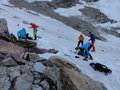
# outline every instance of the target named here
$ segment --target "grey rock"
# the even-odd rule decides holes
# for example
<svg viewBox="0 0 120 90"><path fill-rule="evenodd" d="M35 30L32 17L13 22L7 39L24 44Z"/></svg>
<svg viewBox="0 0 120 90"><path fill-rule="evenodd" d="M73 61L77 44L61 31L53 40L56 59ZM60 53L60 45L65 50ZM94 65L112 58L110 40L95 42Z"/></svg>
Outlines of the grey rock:
<svg viewBox="0 0 120 90"><path fill-rule="evenodd" d="M41 57L37 54L35 53L31 53L27 52L25 54L24 52L21 56L21 58L26 60L29 61L36 62L45 60L46 59Z"/></svg>
<svg viewBox="0 0 120 90"><path fill-rule="evenodd" d="M50 61L46 62L48 63L48 66L52 67L56 66L55 67L61 68L59 67L65 67L76 71L81 72L76 66L76 65L66 60L65 59L58 56L53 56L48 59Z"/></svg>
<svg viewBox="0 0 120 90"><path fill-rule="evenodd" d="M31 67L33 66L25 65L21 65L20 67L20 71L22 74L29 73L31 72L33 68Z"/></svg>
<svg viewBox="0 0 120 90"><path fill-rule="evenodd" d="M39 54L49 53L53 53L54 54L58 53L58 50L52 49L45 49L37 48L33 48L29 51L31 52Z"/></svg>
<svg viewBox="0 0 120 90"><path fill-rule="evenodd" d="M8 35L9 31L8 33L7 21L5 19L1 18L0 19L0 33L2 33L6 32Z"/></svg>
<svg viewBox="0 0 120 90"><path fill-rule="evenodd" d="M75 5L80 3L79 0L52 0L52 4L53 2L56 6L57 7L68 8L74 6L75 6Z"/></svg>
<svg viewBox="0 0 120 90"><path fill-rule="evenodd" d="M17 66L17 63L12 57L8 57L10 58L7 58L3 60L0 62L0 66L9 66L7 67Z"/></svg>
<svg viewBox="0 0 120 90"><path fill-rule="evenodd" d="M10 42L7 42L3 40L0 40L0 45L1 49L0 47L0 53L10 54L21 55L25 50L25 49Z"/></svg>
<svg viewBox="0 0 120 90"><path fill-rule="evenodd" d="M38 80L34 80L33 84L34 83L35 84L39 84L41 80L39 78Z"/></svg>
<svg viewBox="0 0 120 90"><path fill-rule="evenodd" d="M42 87L41 87L38 85L33 85L32 88L32 90L43 90Z"/></svg>
<svg viewBox="0 0 120 90"><path fill-rule="evenodd" d="M8 29L7 22L5 19L1 18L0 19L0 38L7 41L11 41L10 40Z"/></svg>
<svg viewBox="0 0 120 90"><path fill-rule="evenodd" d="M9 77L5 76L2 80L1 78L2 82L2 85L0 81L0 90L8 90L10 88L11 84L10 80L9 82Z"/></svg>
<svg viewBox="0 0 120 90"><path fill-rule="evenodd" d="M91 2L96 2L100 0L83 0L90 3Z"/></svg>
<svg viewBox="0 0 120 90"><path fill-rule="evenodd" d="M12 55L13 59L16 61L18 65L24 65L28 62L26 60L22 59L17 55L13 54L15 55Z"/></svg>
<svg viewBox="0 0 120 90"><path fill-rule="evenodd" d="M16 66L18 67L9 67L7 70L8 75L9 73L10 80L11 82L16 78L20 76L21 76L20 70L20 66Z"/></svg>
<svg viewBox="0 0 120 90"><path fill-rule="evenodd" d="M45 69L44 73L46 76L47 77L51 79L56 84L57 88L57 90L105 90L105 88L103 88L103 85L101 85L97 82L93 80L86 75L85 75L79 70L78 69L75 65L66 60L59 57L57 57L53 56L55 57L50 57L48 67Z"/></svg>
<svg viewBox="0 0 120 90"><path fill-rule="evenodd" d="M34 72L34 80L40 80L41 79L41 75L37 72Z"/></svg>
<svg viewBox="0 0 120 90"><path fill-rule="evenodd" d="M34 71L41 73L43 73L43 71L44 71L46 67L41 63L40 62L36 62L33 67Z"/></svg>
<svg viewBox="0 0 120 90"><path fill-rule="evenodd" d="M99 10L95 8L85 6L83 9L80 9L81 12L85 15L91 19L95 20L93 21L99 23L104 23L108 22L113 23L117 21L110 19L103 13Z"/></svg>
<svg viewBox="0 0 120 90"><path fill-rule="evenodd" d="M31 90L32 88L33 79L33 75L30 73L26 73L16 79L15 86L15 90Z"/></svg>
<svg viewBox="0 0 120 90"><path fill-rule="evenodd" d="M43 80L40 84L43 88L43 89L47 90L51 90L50 89L49 83L45 80Z"/></svg>
<svg viewBox="0 0 120 90"><path fill-rule="evenodd" d="M11 81L10 83L9 78L7 72L7 68L5 67L0 67L0 89L3 90L8 90L10 88L11 84Z"/></svg>
<svg viewBox="0 0 120 90"><path fill-rule="evenodd" d="M37 44L37 43L32 41L26 40L18 40L16 44L19 46L23 47L24 48L29 51L31 48L35 48Z"/></svg>

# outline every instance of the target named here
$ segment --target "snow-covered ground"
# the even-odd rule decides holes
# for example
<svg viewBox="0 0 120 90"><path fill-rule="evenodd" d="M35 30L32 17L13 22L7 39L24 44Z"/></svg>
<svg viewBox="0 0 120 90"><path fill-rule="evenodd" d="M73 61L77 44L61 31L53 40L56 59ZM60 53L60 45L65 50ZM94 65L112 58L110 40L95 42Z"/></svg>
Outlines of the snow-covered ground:
<svg viewBox="0 0 120 90"><path fill-rule="evenodd" d="M112 27L116 27L120 26L120 10L119 12L120 6L120 0L99 0L98 2L86 3L86 2L82 0L78 0L82 3L81 5L79 4L70 8L59 8L54 11L58 13L59 13L59 14L67 17L74 16L80 16L83 14L78 10L84 8L84 6L86 6L96 8L98 9L107 16L108 16L108 18L118 21L117 23L113 24L109 23L99 24L96 26L101 26L107 28Z"/></svg>
<svg viewBox="0 0 120 90"><path fill-rule="evenodd" d="M108 17L117 21L120 21L120 10L119 12L120 8L120 0L101 0L95 3L93 3L93 6L96 8L100 9L100 11L101 11L107 15Z"/></svg>
<svg viewBox="0 0 120 90"><path fill-rule="evenodd" d="M70 8L59 8L54 11L58 13L59 13L59 14L67 17L74 16L80 16L81 14L82 13L78 10L84 8L84 6L82 5L78 5L80 4L77 5Z"/></svg>
<svg viewBox="0 0 120 90"><path fill-rule="evenodd" d="M1 3L8 4L7 0L2 0L2 3L0 0L0 14L0 18L6 18L6 19L8 23L8 27L10 32L16 35L18 34L16 34L18 30L23 28L24 27L30 34L32 37L32 31L29 27L31 26L28 24L24 24L23 21L25 21L29 23L35 23L40 26L39 30L38 31L38 35L42 36L42 38L37 40L38 45L37 46L41 48L46 48L50 49L53 48L59 50L59 53L56 55L63 57L72 62L76 64L82 71L84 73L91 77L94 80L102 82L106 86L108 90L120 90L120 73L119 75L120 69L119 70L120 65L120 55L119 57L120 49L120 39L116 37L109 35L104 34L105 37L107 38L108 42L104 42L97 40L95 45L96 47L96 53L90 52L93 56L94 60L92 61L85 61L81 60L83 59L82 55L79 59L74 58L75 54L70 51L71 50L75 51L74 50L75 46L76 48L77 43L77 39L80 33L80 32L75 30L56 20L42 15L37 13L37 15L34 15L30 13L28 13L26 9L20 9L13 7L9 7L5 6L2 4ZM107 76L100 72L94 71L88 64L92 62L98 62L104 64L109 67L112 71L112 74L111 74ZM41 56L47 58L48 58L51 56L53 56L53 54L43 54L39 56ZM89 38L86 35L85 38L85 42L87 42ZM64 56L64 54L66 54L69 56ZM33 13L36 13L32 11L30 11ZM18 25L19 23L19 27Z"/></svg>

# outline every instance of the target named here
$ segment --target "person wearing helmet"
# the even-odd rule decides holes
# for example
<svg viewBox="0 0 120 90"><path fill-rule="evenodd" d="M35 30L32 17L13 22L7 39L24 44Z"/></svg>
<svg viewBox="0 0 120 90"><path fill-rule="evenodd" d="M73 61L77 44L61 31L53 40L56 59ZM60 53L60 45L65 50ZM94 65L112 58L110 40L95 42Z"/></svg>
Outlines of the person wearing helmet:
<svg viewBox="0 0 120 90"><path fill-rule="evenodd" d="M25 28L22 29L17 32L17 35L20 40L21 39L26 39L26 32Z"/></svg>
<svg viewBox="0 0 120 90"><path fill-rule="evenodd" d="M84 37L81 33L79 37L78 38L78 41L79 39L77 46L78 47L79 47L80 43L82 47L84 42Z"/></svg>
<svg viewBox="0 0 120 90"><path fill-rule="evenodd" d="M80 51L79 50L78 55L82 55L84 57L83 60L89 60L87 59L93 60L93 58L91 54L89 52L92 46L93 45L89 42L86 43L82 45L84 46L79 47ZM88 57L89 57L89 58L88 59Z"/></svg>
<svg viewBox="0 0 120 90"><path fill-rule="evenodd" d="M89 41L91 41L92 47L91 47L93 52L95 52L95 45L94 47L96 37L95 36L92 32L89 32L90 37Z"/></svg>
<svg viewBox="0 0 120 90"><path fill-rule="evenodd" d="M33 32L34 40L38 39L37 38L37 28L40 27L35 24L31 23L30 22L31 27L29 28L33 28Z"/></svg>

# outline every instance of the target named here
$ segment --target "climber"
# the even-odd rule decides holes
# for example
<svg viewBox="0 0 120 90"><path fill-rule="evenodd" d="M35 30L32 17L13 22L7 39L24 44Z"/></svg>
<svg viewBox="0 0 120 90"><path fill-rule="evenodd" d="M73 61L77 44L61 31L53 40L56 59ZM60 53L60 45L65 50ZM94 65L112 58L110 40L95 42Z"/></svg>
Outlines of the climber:
<svg viewBox="0 0 120 90"><path fill-rule="evenodd" d="M82 47L84 42L84 37L81 33L80 36L78 38L79 42L78 40L78 44L77 47L79 47L80 43Z"/></svg>
<svg viewBox="0 0 120 90"><path fill-rule="evenodd" d="M91 51L95 52L95 45L94 47L96 37L95 36L92 32L89 32L90 37L89 42L91 39L92 48L91 46L92 50Z"/></svg>
<svg viewBox="0 0 120 90"><path fill-rule="evenodd" d="M34 40L38 39L37 38L37 28L40 27L35 24L31 23L30 22L31 27L29 28L33 28L33 32Z"/></svg>
<svg viewBox="0 0 120 90"><path fill-rule="evenodd" d="M82 45L84 46L82 46L75 49L79 49L78 55L81 55L85 58L82 60L86 60L87 62L88 59L93 60L93 58L89 52L92 46L93 45L89 42L86 43ZM89 55L89 59L88 57Z"/></svg>
<svg viewBox="0 0 120 90"><path fill-rule="evenodd" d="M19 39L26 39L26 32L25 28L22 29L17 32L17 34Z"/></svg>

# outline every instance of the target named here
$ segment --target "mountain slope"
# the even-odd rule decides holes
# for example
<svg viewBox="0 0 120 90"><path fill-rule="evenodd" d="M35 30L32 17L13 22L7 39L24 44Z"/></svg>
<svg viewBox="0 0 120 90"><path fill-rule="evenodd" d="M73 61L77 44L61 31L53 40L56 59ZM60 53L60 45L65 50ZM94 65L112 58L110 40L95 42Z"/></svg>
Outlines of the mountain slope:
<svg viewBox="0 0 120 90"><path fill-rule="evenodd" d="M84 73L91 77L94 80L102 82L106 86L108 90L119 90L120 82L119 83L120 77L119 73L120 71L119 67L120 65L120 55L119 57L120 50L119 45L120 47L120 39L114 36L105 34L104 33L102 34L108 41L109 42L104 42L97 40L95 45L96 47L96 52L94 53L91 52L93 56L94 59L95 60L86 62L82 60L83 58L81 55L79 59L74 58L75 54L69 51L72 50L73 50L73 52L77 44L77 39L79 35L82 32L77 31L66 25L61 22L58 21L49 17L41 15L40 13L36 13L36 12L25 9L24 8L20 9L15 7L11 4L6 1L8 0L2 0L4 1L0 2L0 18L4 18L7 20L8 24L9 31L14 34L16 35L18 34L16 34L19 29L26 28L27 32L29 32L32 37L32 30L28 27L30 27L28 23L32 23L31 22L35 23L40 26L38 33L38 35L42 36L42 39L38 39L36 42L38 43L38 47L43 48L54 48L60 51L59 52L57 55L63 57L72 62L76 64L82 71ZM111 75L105 76L104 74L93 70L88 64L92 62L99 62L104 64L108 66L113 71ZM54 54L42 54L44 55L39 55L47 58L52 55ZM85 42L87 42L89 38L90 37L85 36ZM63 55L65 54L69 55L67 56ZM18 26L19 23L19 28Z"/></svg>

